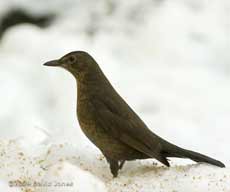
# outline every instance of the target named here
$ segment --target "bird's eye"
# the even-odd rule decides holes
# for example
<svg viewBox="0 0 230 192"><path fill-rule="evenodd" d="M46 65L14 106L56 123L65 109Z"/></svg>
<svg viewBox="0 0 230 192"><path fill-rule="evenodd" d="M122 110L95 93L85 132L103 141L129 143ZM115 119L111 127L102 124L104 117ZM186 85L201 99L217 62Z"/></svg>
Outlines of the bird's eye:
<svg viewBox="0 0 230 192"><path fill-rule="evenodd" d="M68 59L70 63L73 63L75 61L75 57L74 56L70 56Z"/></svg>

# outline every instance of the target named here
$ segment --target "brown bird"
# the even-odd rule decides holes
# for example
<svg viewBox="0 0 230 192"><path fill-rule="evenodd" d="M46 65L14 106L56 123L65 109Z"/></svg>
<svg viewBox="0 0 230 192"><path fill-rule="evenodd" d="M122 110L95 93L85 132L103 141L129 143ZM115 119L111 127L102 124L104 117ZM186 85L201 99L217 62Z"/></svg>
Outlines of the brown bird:
<svg viewBox="0 0 230 192"><path fill-rule="evenodd" d="M184 149L170 143L153 133L115 90L106 77L95 60L87 53L82 51L76 51L68 54L57 60L53 60L45 63L46 66L57 66L62 67L69 71L77 80L77 116L81 128L85 134L102 152L110 165L110 170L114 177L117 177L119 168L120 170L126 160L154 158L169 167L170 166L167 157L188 158L194 161L208 163L220 167L225 167L225 165L219 161L199 153Z"/></svg>

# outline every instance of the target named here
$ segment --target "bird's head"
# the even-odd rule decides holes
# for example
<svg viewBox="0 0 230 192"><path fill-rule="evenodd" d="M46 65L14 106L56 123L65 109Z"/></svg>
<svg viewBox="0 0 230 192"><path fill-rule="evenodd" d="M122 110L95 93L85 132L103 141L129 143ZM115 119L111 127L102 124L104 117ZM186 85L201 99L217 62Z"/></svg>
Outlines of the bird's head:
<svg viewBox="0 0 230 192"><path fill-rule="evenodd" d="M75 51L67 54L60 58L61 59L53 60L49 61L44 64L46 66L61 67L67 70L77 77L78 76L81 74L86 74L86 73L95 71L98 67L98 66L95 60L87 53L83 51Z"/></svg>

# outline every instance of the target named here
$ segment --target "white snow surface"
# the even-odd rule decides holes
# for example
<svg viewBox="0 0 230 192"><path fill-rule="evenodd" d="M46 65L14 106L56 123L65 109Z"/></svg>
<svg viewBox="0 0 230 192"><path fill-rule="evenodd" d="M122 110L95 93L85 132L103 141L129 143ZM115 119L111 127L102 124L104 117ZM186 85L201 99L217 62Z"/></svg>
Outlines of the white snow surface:
<svg viewBox="0 0 230 192"><path fill-rule="evenodd" d="M0 183L0 187L1 191L9 188L16 191L31 192L54 192L63 191L67 192L86 191L94 191L102 192L109 191L113 192L120 191L182 191L194 192L207 191L213 192L218 191L230 191L230 168L223 169L208 165L202 164L190 164L185 166L173 164L173 167L167 168L152 162L151 160L137 161L126 164L118 177L114 179L110 173L104 157L99 153L91 150L91 146L84 144L80 146L76 146L67 143L61 144L55 143L48 145L40 145L39 148L30 148L33 150L28 150L28 146L23 146L27 143L24 141L14 140L0 141L0 150L1 154L0 159L3 163L0 167L1 168L0 177L5 182L4 185ZM5 185L8 181L9 186Z"/></svg>
<svg viewBox="0 0 230 192"><path fill-rule="evenodd" d="M159 191L198 192L209 191L213 192L230 191L230 172L229 168L230 160L229 140L230 128L230 53L230 4L229 0L218 1L196 0L160 0L98 1L89 0L83 1L66 0L68 1L2 0L0 4L0 16L13 7L18 5L33 13L39 14L53 12L57 14L57 18L51 26L44 30L28 24L24 24L13 27L5 34L0 42L0 107L0 157L1 161L0 170L0 191L97 191ZM226 164L227 168L222 169L204 164L191 164L192 161L171 159L172 168L164 168L159 164L153 164L154 160L148 160L127 162L117 178L113 179L109 171L108 165L98 149L90 143L81 131L76 116L76 83L72 76L62 69L55 69L42 66L45 61L58 58L73 50L82 50L87 51L96 59L108 78L121 95L156 134L182 147L201 152L220 160ZM74 185L61 187L48 186L36 187L32 186L18 187L9 187L9 181L24 182L28 184L39 181L43 184L59 182L69 183Z"/></svg>

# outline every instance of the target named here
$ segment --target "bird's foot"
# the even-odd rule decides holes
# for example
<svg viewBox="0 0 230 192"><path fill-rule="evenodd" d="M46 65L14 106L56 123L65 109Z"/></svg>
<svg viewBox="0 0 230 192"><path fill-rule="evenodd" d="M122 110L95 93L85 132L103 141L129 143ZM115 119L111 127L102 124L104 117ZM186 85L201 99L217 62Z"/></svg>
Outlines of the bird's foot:
<svg viewBox="0 0 230 192"><path fill-rule="evenodd" d="M122 169L124 165L125 161L126 160L121 160L123 161L120 161L119 165L119 169Z"/></svg>
<svg viewBox="0 0 230 192"><path fill-rule="evenodd" d="M120 165L119 167L118 161L112 159L106 158L108 162L110 165L110 170L114 178L118 176L118 172Z"/></svg>

